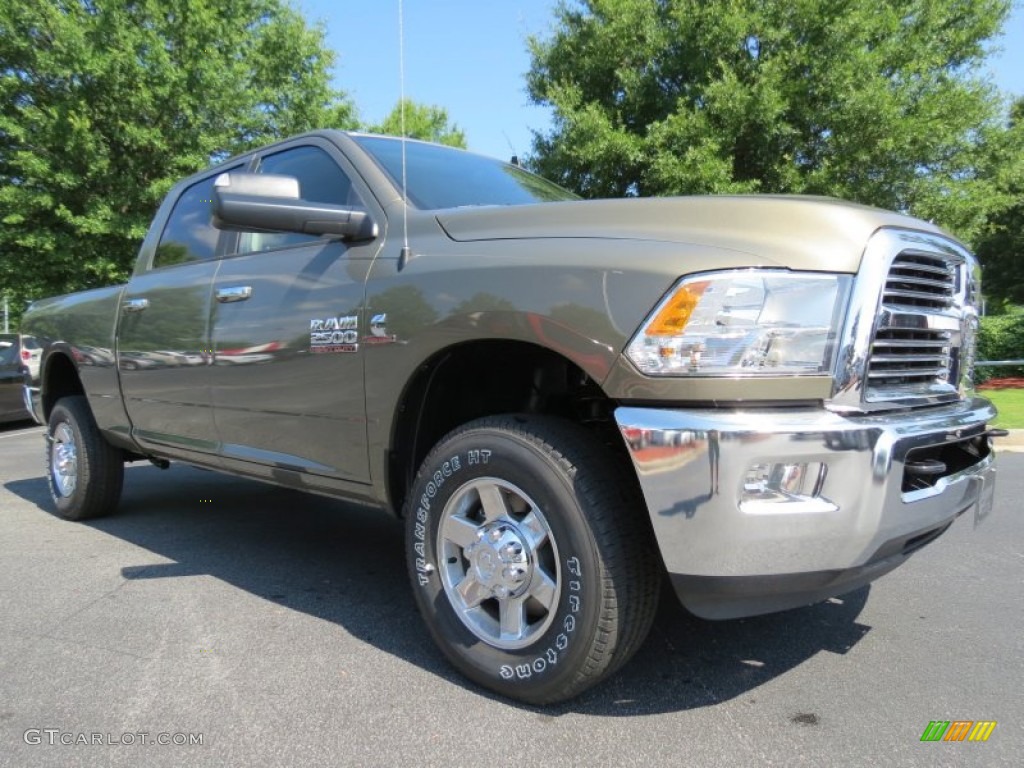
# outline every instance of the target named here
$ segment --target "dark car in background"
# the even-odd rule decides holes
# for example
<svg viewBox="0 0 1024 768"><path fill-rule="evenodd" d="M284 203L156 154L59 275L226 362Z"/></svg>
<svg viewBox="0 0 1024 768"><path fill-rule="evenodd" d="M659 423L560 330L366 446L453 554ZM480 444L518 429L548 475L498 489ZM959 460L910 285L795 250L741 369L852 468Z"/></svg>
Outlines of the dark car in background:
<svg viewBox="0 0 1024 768"><path fill-rule="evenodd" d="M30 378L28 368L22 359L22 348L17 335L4 334L0 336L0 422L26 420L32 417L26 408L23 395L24 387Z"/></svg>
<svg viewBox="0 0 1024 768"><path fill-rule="evenodd" d="M41 346L35 337L16 333L2 333L0 337L0 346L6 347L14 344L18 349L18 355L24 367L29 373L33 381L38 381L42 351Z"/></svg>

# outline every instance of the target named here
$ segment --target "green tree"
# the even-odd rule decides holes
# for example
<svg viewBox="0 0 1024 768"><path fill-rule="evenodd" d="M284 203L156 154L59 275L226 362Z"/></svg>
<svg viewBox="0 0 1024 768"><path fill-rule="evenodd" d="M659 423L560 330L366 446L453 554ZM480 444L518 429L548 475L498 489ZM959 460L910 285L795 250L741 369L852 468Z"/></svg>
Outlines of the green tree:
<svg viewBox="0 0 1024 768"><path fill-rule="evenodd" d="M1006 307L1002 314L985 316L981 318L978 340L977 359L984 361L1024 360L1024 307L1010 305ZM993 367L979 366L976 379L982 381L993 378L1024 376L1024 367Z"/></svg>
<svg viewBox="0 0 1024 768"><path fill-rule="evenodd" d="M156 207L173 182L236 151L314 127L354 127L354 110L346 97L329 86L334 54L325 48L323 28L310 25L283 0L65 0L21 0L0 5L0 282L20 310L27 299L124 280Z"/></svg>
<svg viewBox="0 0 1024 768"><path fill-rule="evenodd" d="M996 313L1008 308L1009 303L1024 304L1024 98L1020 98L1014 103L1008 129L992 149L988 175L1005 196L1007 205L991 218L986 229L977 242L977 253L984 267L983 290L989 301L989 313ZM1023 349L1018 351L1018 356L1024 353Z"/></svg>
<svg viewBox="0 0 1024 768"><path fill-rule="evenodd" d="M439 316L437 311L425 298L421 289L411 284L403 284L388 289L372 297L370 309L373 314L387 314L387 331L402 340L408 340L423 329L435 324Z"/></svg>
<svg viewBox="0 0 1024 768"><path fill-rule="evenodd" d="M450 123L447 110L439 106L419 104L409 99L405 99L405 137L424 140L464 149L467 145L464 132L455 123ZM402 126L402 101L400 101L380 124L368 126L367 130L376 133L398 136L403 135Z"/></svg>
<svg viewBox="0 0 1024 768"><path fill-rule="evenodd" d="M1000 132L1001 99L979 74L989 40L1002 28L1010 0L578 0L560 4L551 36L529 40L532 59L527 88L533 101L554 108L553 129L535 135L533 165L539 172L588 197L706 193L798 193L832 195L934 219L969 239L981 230L988 214L1003 203L992 179L978 174L984 145Z"/></svg>

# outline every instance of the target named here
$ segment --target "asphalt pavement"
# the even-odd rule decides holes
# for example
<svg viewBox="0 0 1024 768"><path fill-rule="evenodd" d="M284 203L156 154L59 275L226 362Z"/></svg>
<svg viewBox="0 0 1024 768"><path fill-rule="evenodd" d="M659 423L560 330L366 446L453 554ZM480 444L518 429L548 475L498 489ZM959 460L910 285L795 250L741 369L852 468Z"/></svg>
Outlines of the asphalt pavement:
<svg viewBox="0 0 1024 768"><path fill-rule="evenodd" d="M869 588L815 606L766 617L716 623L690 618L671 598L664 598L654 630L637 657L609 682L558 708L526 707L484 693L455 674L431 643L413 605L403 565L400 524L378 512L177 465L166 471L144 464L130 466L120 513L88 524L67 523L53 516L44 480L42 429L23 425L0 429L0 766L489 766L1020 766L1024 761L1024 454L1001 455L995 510L976 530L966 515L948 533ZM923 731L932 720L997 721L988 742L921 742Z"/></svg>

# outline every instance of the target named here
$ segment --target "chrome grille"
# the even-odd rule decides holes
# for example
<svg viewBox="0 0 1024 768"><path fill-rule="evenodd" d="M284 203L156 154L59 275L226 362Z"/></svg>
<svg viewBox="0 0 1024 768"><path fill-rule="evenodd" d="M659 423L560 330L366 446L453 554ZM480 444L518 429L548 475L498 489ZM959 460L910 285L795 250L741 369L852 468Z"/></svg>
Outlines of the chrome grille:
<svg viewBox="0 0 1024 768"><path fill-rule="evenodd" d="M849 308L840 343L832 397L827 407L838 412L880 412L893 408L924 407L953 402L970 395L973 352L977 325L977 301L980 291L980 269L974 256L958 243L936 232L882 227L868 240L850 299Z"/></svg>
<svg viewBox="0 0 1024 768"><path fill-rule="evenodd" d="M964 258L948 253L932 253L921 250L904 250L892 257L882 288L880 306L868 360L866 398L870 401L895 401L922 396L956 397L958 389L964 296L963 287L968 278Z"/></svg>
<svg viewBox="0 0 1024 768"><path fill-rule="evenodd" d="M887 306L944 309L952 306L956 289L956 265L940 256L925 253L905 252L897 256L890 268L884 288L882 303Z"/></svg>
<svg viewBox="0 0 1024 768"><path fill-rule="evenodd" d="M910 384L929 383L937 379L945 380L949 377L951 365L951 332L938 330L888 327L877 332L873 346L868 376L869 386L891 388Z"/></svg>

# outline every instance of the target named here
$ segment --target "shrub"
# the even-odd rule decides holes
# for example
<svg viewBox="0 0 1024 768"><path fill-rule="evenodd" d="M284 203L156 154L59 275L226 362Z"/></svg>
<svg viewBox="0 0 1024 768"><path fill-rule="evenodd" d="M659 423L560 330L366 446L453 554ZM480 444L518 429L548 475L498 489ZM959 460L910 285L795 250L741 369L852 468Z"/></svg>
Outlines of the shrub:
<svg viewBox="0 0 1024 768"><path fill-rule="evenodd" d="M977 361L1024 360L1024 306L1008 307L1004 314L986 316L981 318L978 342ZM980 366L976 373L976 381L980 383L989 379L1010 376L1024 376L1024 365L1011 367L999 367L995 368Z"/></svg>

